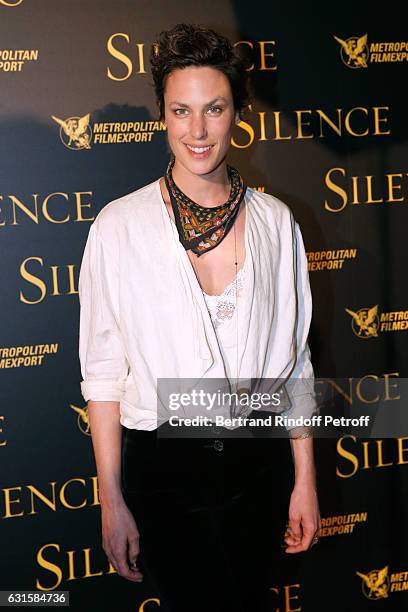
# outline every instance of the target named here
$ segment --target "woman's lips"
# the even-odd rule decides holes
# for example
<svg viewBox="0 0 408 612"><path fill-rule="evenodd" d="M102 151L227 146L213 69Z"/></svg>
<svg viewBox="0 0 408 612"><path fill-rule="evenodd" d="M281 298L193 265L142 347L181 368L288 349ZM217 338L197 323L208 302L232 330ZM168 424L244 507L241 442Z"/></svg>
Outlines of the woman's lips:
<svg viewBox="0 0 408 612"><path fill-rule="evenodd" d="M208 157L213 147L213 145L209 145L204 147L197 147L189 145L186 144L186 147L190 154L196 159L202 159Z"/></svg>

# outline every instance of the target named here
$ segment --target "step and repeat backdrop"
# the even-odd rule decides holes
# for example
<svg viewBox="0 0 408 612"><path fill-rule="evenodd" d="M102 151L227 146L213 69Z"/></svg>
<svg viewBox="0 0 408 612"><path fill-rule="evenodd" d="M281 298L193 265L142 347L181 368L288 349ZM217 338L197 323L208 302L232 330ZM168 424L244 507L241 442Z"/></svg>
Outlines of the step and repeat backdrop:
<svg viewBox="0 0 408 612"><path fill-rule="evenodd" d="M383 402L390 425L403 400L401 387L408 370L407 205L408 173L407 115L404 88L408 72L408 32L398 12L377 12L370 3L345 1L340 6L236 0L189 2L181 0L0 0L0 167L1 337L0 342L1 590L69 591L72 610L159 611L160 599L148 581L136 585L118 576L102 551L98 487L86 406L80 393L78 273L88 232L98 212L109 202L162 176L169 157L165 127L158 119L148 61L150 47L159 32L183 21L203 24L227 35L250 59L252 106L233 134L230 163L239 168L249 186L276 195L291 208L302 229L308 260L314 305L310 344L316 376L342 380L341 392L347 404ZM392 435L362 438L348 433L315 441L322 523L320 542L308 552L293 556L271 549L270 611L407 610L408 566L406 509L408 504L408 431L394 426ZM277 499L277 514L284 512L289 499ZM292 475L289 453L280 469Z"/></svg>

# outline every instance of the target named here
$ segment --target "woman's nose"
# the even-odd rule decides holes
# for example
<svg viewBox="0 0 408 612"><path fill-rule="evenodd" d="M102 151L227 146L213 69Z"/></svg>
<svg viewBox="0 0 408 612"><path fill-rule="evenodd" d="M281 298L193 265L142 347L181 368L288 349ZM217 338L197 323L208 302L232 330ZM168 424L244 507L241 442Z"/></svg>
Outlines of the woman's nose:
<svg viewBox="0 0 408 612"><path fill-rule="evenodd" d="M200 114L191 118L190 130L192 137L198 140L206 138L207 134L206 122L204 117Z"/></svg>

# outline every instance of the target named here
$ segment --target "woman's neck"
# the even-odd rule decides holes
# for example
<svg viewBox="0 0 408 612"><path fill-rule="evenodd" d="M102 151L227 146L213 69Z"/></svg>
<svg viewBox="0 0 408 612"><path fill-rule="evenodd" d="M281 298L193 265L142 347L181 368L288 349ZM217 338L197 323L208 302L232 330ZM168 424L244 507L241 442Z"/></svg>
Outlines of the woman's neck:
<svg viewBox="0 0 408 612"><path fill-rule="evenodd" d="M172 171L173 178L176 184L182 192L186 194L189 198L198 204L205 207L214 207L224 203L228 200L230 193L230 183L227 170L227 165L225 160L214 170L210 174L198 175L190 172L180 164L178 164L176 158Z"/></svg>

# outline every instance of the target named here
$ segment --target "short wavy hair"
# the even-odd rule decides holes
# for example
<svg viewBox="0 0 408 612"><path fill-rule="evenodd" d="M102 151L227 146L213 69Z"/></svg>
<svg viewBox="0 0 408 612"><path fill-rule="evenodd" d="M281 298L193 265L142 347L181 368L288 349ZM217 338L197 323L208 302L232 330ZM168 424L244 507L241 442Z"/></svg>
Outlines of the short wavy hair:
<svg viewBox="0 0 408 612"><path fill-rule="evenodd" d="M164 120L164 92L167 78L172 71L192 66L201 66L212 67L220 71L228 78L233 96L234 108L242 119L243 113L250 103L250 95L248 89L248 63L244 57L239 55L228 39L211 29L205 28L199 25L180 23L169 30L160 32L156 43L151 46L150 61L157 103L159 108L159 119Z"/></svg>

